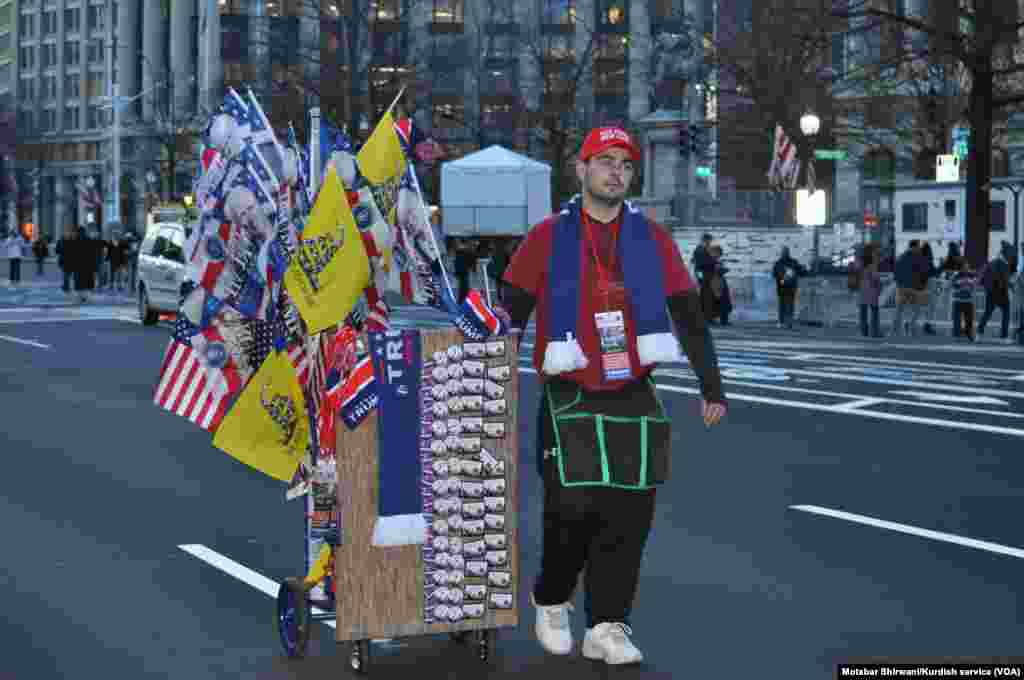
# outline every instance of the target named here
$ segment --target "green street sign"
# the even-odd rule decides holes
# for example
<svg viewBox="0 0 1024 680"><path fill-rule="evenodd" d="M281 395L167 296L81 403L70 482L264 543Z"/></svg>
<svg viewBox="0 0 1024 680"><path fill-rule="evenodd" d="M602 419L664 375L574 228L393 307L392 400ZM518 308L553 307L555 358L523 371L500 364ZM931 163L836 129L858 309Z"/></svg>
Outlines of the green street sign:
<svg viewBox="0 0 1024 680"><path fill-rule="evenodd" d="M712 176L712 171L710 167L706 166L697 166L695 175L698 177L704 177L704 178Z"/></svg>
<svg viewBox="0 0 1024 680"><path fill-rule="evenodd" d="M826 149L819 149L814 152L815 158L821 160L842 160L846 159L847 155L846 151L842 150Z"/></svg>

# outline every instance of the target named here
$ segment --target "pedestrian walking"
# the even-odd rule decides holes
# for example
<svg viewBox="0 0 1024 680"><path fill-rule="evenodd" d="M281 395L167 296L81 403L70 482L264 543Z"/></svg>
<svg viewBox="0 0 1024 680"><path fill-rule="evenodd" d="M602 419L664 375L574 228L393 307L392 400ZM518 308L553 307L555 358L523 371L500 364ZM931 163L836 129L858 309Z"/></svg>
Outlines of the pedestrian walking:
<svg viewBox="0 0 1024 680"><path fill-rule="evenodd" d="M49 257L49 248L48 239L44 236L40 236L33 244L32 248L37 264L37 277L40 277L44 275L44 263L46 258Z"/></svg>
<svg viewBox="0 0 1024 680"><path fill-rule="evenodd" d="M975 292L977 281L974 273L970 271L969 261L965 258L961 257L959 262L960 270L954 274L951 280L953 307L953 338L959 338L963 332L971 342L975 341L974 327L975 307Z"/></svg>
<svg viewBox="0 0 1024 680"><path fill-rule="evenodd" d="M877 244L866 244L860 256L854 263L852 267L856 275L857 284L855 290L859 290L860 329L863 337L883 338L880 327L879 310L879 302L882 286L881 275L879 271L880 260L879 251Z"/></svg>
<svg viewBox="0 0 1024 680"><path fill-rule="evenodd" d="M134 229L130 229L126 232L125 239L127 246L126 262L128 291L135 296L137 289L137 273L140 242L138 235Z"/></svg>
<svg viewBox="0 0 1024 680"><path fill-rule="evenodd" d="M792 329L794 320L796 298L798 291L800 277L806 276L808 270L791 256L789 246L783 246L779 258L773 266L773 276L777 285L777 293L779 305L779 316L778 327Z"/></svg>
<svg viewBox="0 0 1024 680"><path fill-rule="evenodd" d="M535 306L537 324L533 360L544 385L538 416L538 466L544 485L541 569L530 597L536 608L535 632L542 647L552 654L568 655L574 646L569 617L580 571L584 572L587 629L582 646L583 656L613 664L637 663L644 657L631 639L629 621L646 540L653 523L657 485L668 478L672 422L664 418L650 374L659 362L678 360L680 339L701 385L703 423L711 427L725 415L725 398L710 333L703 317L696 286L668 232L623 201L635 175L641 151L621 128L599 128L588 133L575 166L583 194L530 230L505 272L512 328L523 331ZM672 336L670 318L681 338Z"/></svg>
<svg viewBox="0 0 1024 680"><path fill-rule="evenodd" d="M29 244L19 230L14 229L9 232L7 237L3 242L3 251L9 262L9 280L12 285L17 285L21 279L21 261L24 255L25 250Z"/></svg>
<svg viewBox="0 0 1024 680"><path fill-rule="evenodd" d="M943 291L941 271L935 264L931 245L926 240L921 247L921 256L924 263L926 298L923 302L924 306L924 320L923 329L926 334L935 335L936 333L933 323L939 301Z"/></svg>
<svg viewBox="0 0 1024 680"><path fill-rule="evenodd" d="M109 258L111 270L111 290L124 291L126 283L125 279L127 263L128 244L123 240L119 234L110 242L109 253Z"/></svg>
<svg viewBox="0 0 1024 680"><path fill-rule="evenodd" d="M70 292L74 276L74 270L70 263L71 252L75 246L74 242L77 236L77 230L72 226L68 226L65 230L62 236L57 242L55 248L55 252L57 259L57 264L62 273L62 291L66 293Z"/></svg>
<svg viewBox="0 0 1024 680"><path fill-rule="evenodd" d="M726 275L729 269L722 264L723 250L719 244L713 243L707 248L703 263L705 284L701 285L701 299L706 321L710 322L716 320L723 326L729 326L729 317L733 308Z"/></svg>
<svg viewBox="0 0 1024 680"><path fill-rule="evenodd" d="M476 268L478 259L476 249L469 241L456 241L456 247L454 265L454 271L458 284L458 302L461 303L466 297L470 289L470 278L472 271Z"/></svg>
<svg viewBox="0 0 1024 680"><path fill-rule="evenodd" d="M919 240L911 240L907 249L895 262L895 278L897 286L896 311L892 332L893 337L899 337L906 331L916 336L918 320L927 300L927 280L928 270L924 259L921 254L921 246ZM904 314L909 306L911 315L908 327L904 328Z"/></svg>
<svg viewBox="0 0 1024 680"><path fill-rule="evenodd" d="M1001 310L1001 338L1006 339L1009 335L1009 291L1010 271L1009 260L1012 255L1013 248L1010 244L1004 241L1001 246L1000 255L989 263L985 268L981 278L981 283L985 290L985 311L979 322L978 329L978 335L984 335L987 324L996 308Z"/></svg>
<svg viewBox="0 0 1024 680"><path fill-rule="evenodd" d="M71 256L71 263L73 268L75 281L75 291L79 302L86 304L89 300L89 295L96 287L97 270L99 265L100 259L98 254L101 250L102 246L98 239L90 237L84 228L80 228L77 237L74 241Z"/></svg>

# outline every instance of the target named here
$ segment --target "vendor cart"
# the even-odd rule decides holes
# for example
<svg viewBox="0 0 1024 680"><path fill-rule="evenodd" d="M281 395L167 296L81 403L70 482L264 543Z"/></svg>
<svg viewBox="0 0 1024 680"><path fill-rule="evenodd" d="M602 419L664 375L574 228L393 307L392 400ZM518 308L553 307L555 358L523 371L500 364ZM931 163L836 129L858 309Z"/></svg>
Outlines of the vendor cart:
<svg viewBox="0 0 1024 680"><path fill-rule="evenodd" d="M518 384L517 355L510 337L494 337L482 342L468 342L456 328L420 330L421 366L419 421L407 425L421 430L420 463L427 536L425 544L375 548L371 543L378 512L378 469L379 415L375 409L355 430L338 427L336 529L327 534L327 559L317 560L306 577L289 579L282 585L278 601L278 630L287 655L302 657L312 627L318 621L335 619L337 641L351 646L348 660L353 671L366 672L370 663L370 640L448 633L457 641L472 641L481 660L487 660L497 628L518 625L518 524L517 520ZM315 602L309 595L317 584L323 585L323 595Z"/></svg>

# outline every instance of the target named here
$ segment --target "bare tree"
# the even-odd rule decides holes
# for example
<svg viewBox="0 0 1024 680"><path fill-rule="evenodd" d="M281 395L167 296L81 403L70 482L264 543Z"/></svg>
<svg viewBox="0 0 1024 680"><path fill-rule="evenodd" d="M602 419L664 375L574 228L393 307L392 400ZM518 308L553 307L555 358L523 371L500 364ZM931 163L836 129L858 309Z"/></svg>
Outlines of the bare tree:
<svg viewBox="0 0 1024 680"><path fill-rule="evenodd" d="M1000 115L1024 102L1024 92L1020 79L1024 66L1019 43L1020 32L1024 25L1017 13L1017 3L1003 0L973 0L931 4L931 10L923 16L913 16L899 11L890 0L843 0L834 3L833 15L847 19L863 19L869 27L882 33L885 48L876 55L876 72L882 77L921 62L932 64L956 64L960 81L963 85L965 104L962 116L969 122L970 136L967 164L966 217L966 257L977 266L988 258L991 217L987 189L992 173L993 141Z"/></svg>

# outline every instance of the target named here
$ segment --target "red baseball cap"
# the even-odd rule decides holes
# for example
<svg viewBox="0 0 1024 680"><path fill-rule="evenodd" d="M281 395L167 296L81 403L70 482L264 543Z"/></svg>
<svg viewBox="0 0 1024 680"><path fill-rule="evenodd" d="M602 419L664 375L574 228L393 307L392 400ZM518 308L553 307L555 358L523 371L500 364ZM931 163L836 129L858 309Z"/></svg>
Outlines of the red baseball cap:
<svg viewBox="0 0 1024 680"><path fill-rule="evenodd" d="M639 147L633 141L630 135L623 128L616 126L594 128L587 136L581 148L580 159L586 161L592 157L610 148L616 147L626 149L634 162L639 161L641 156Z"/></svg>

